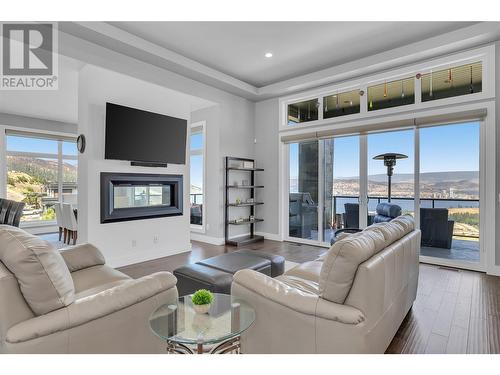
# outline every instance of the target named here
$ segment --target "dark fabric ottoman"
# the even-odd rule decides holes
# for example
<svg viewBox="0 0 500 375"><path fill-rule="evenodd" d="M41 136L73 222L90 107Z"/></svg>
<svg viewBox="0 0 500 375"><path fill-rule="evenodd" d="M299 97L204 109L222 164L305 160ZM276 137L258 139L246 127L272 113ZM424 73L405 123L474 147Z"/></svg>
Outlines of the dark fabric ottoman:
<svg viewBox="0 0 500 375"><path fill-rule="evenodd" d="M285 259L281 256L250 250L239 250L233 252L206 259L198 262L177 268L173 273L177 278L177 286L179 295L187 295L193 293L199 289L207 289L213 292L230 294L231 285L234 273L242 269L251 269L273 277L283 274Z"/></svg>

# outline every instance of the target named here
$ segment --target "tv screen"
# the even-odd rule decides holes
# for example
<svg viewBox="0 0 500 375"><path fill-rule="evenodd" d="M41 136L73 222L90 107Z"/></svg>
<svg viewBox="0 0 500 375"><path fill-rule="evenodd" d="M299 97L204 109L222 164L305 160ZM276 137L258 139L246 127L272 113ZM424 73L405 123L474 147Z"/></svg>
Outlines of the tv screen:
<svg viewBox="0 0 500 375"><path fill-rule="evenodd" d="M105 154L106 159L124 160L138 162L185 164L187 121L182 119L110 103L106 103L106 121Z"/></svg>

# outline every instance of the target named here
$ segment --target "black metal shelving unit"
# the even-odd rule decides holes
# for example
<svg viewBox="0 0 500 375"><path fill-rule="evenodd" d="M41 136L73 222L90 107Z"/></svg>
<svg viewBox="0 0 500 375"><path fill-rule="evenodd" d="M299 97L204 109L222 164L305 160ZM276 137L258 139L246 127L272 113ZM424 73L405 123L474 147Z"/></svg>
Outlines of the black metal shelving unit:
<svg viewBox="0 0 500 375"><path fill-rule="evenodd" d="M264 220L255 217L255 207L264 204L264 202L240 202L242 203L229 202L229 191L232 189L245 189L250 191L250 198L255 199L255 189L265 188L261 185L255 185L255 172L263 171L265 169L259 168L255 168L255 159L232 157L225 157L225 243L232 245L239 246L263 240L265 237L255 234L255 224ZM229 209L235 207L249 207L250 211L249 216L254 216L253 220L246 220L238 222L234 220L229 220ZM229 175L231 171L244 171L250 173L250 185L229 185ZM245 236L240 236L231 238L229 234L231 225L250 225L250 234ZM232 163L242 163L245 162L253 162L254 168L244 168L232 165Z"/></svg>

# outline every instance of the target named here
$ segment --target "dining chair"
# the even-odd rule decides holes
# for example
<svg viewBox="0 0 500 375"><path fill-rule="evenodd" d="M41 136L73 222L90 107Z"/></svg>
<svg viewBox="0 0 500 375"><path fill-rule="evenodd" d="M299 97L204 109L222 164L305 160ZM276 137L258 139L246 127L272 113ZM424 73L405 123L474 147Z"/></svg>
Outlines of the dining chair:
<svg viewBox="0 0 500 375"><path fill-rule="evenodd" d="M62 236L63 232L63 228L64 224L63 216L62 207L60 203L56 203L54 206L55 213L56 217L56 220L59 231L59 241L61 241ZM65 230L64 243L66 240L66 232Z"/></svg>
<svg viewBox="0 0 500 375"><path fill-rule="evenodd" d="M77 222L75 214L72 205L68 203L63 203L63 210L62 208L63 216L63 226L67 234L67 243L65 238L65 243L70 244L71 239L73 239L73 243L75 246L77 238Z"/></svg>

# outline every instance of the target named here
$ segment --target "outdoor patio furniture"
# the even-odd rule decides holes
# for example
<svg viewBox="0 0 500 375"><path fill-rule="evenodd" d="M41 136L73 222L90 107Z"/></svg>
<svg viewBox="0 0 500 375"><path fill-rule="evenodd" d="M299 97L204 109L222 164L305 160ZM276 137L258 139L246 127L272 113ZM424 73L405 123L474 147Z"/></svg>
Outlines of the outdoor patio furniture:
<svg viewBox="0 0 500 375"><path fill-rule="evenodd" d="M444 208L420 208L420 228L422 233L421 242L423 246L451 249L454 224L454 220L448 220L448 209Z"/></svg>
<svg viewBox="0 0 500 375"><path fill-rule="evenodd" d="M390 221L395 218L402 214L402 210L400 206L395 204L387 203L382 202L378 204L376 208L376 214L373 218L373 223L386 222Z"/></svg>
<svg viewBox="0 0 500 375"><path fill-rule="evenodd" d="M344 227L345 229L350 228L359 228L359 204L357 203L345 203L344 206L345 211L344 216Z"/></svg>
<svg viewBox="0 0 500 375"><path fill-rule="evenodd" d="M23 202L18 202L6 199L0 199L0 224L5 224L17 227L19 227L20 221L25 203Z"/></svg>
<svg viewBox="0 0 500 375"><path fill-rule="evenodd" d="M402 211L401 207L399 205L388 203L379 203L376 208L376 214L373 218L373 223L369 219L368 226L374 223L388 222L401 215ZM363 230L359 228L350 227L346 227L346 228L338 230L335 232L333 237L331 241L332 246L336 242L337 236L343 233L355 233ZM354 211L357 205L357 209L358 225L359 223L359 204L346 203L345 206L346 214L348 211L348 209ZM351 213L352 217L351 220L354 220L356 216L352 211ZM368 219L372 218L372 216L369 216Z"/></svg>
<svg viewBox="0 0 500 375"><path fill-rule="evenodd" d="M289 198L289 233L291 237L310 238L313 225L317 220L317 207L312 198L310 193L306 192L301 192L297 193L290 193Z"/></svg>
<svg viewBox="0 0 500 375"><path fill-rule="evenodd" d="M191 224L198 225L202 225L202 205L198 204L192 204L190 210L190 220Z"/></svg>

